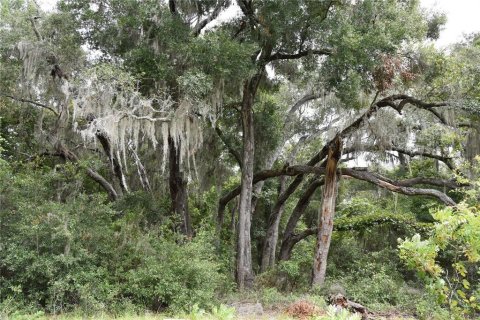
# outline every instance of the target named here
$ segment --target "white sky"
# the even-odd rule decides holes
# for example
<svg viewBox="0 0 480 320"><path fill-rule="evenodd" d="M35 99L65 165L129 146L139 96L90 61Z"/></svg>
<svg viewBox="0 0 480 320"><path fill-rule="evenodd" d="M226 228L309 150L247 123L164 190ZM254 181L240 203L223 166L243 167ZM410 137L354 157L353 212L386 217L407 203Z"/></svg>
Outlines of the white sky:
<svg viewBox="0 0 480 320"><path fill-rule="evenodd" d="M480 32L480 20L479 16L480 12L480 0L420 0L423 7L443 12L447 15L447 23L444 29L440 34L440 38L437 42L437 46L444 47L448 45L462 40L464 34L469 34L475 32Z"/></svg>
<svg viewBox="0 0 480 320"><path fill-rule="evenodd" d="M463 35L475 32L480 32L480 0L421 0L421 4L425 8L446 13L448 20L447 24L441 33L440 38L437 42L437 47L444 47L459 41L463 39ZM44 10L52 10L55 6L56 0L37 0Z"/></svg>

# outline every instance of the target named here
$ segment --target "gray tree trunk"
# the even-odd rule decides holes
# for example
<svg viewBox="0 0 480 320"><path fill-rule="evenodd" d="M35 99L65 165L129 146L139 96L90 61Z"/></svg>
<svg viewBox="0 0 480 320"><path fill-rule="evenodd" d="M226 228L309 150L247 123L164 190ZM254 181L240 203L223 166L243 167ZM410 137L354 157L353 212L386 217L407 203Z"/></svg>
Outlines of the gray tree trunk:
<svg viewBox="0 0 480 320"><path fill-rule="evenodd" d="M278 203L278 206L275 206L269 218L269 222L264 245L262 255L261 268L261 272L264 272L273 267L275 263L276 249L279 236L279 227L285 204L285 201ZM280 179L279 198L284 193L286 185L286 177L282 176Z"/></svg>
<svg viewBox="0 0 480 320"><path fill-rule="evenodd" d="M250 82L247 81L244 86L244 93L242 108L241 112L242 116L243 134L243 157L242 161L243 165L241 179L242 183L239 204L238 234L237 247L237 258L236 273L238 288L241 290L253 287L253 275L251 249L251 238L250 234L251 224L252 195L253 183L254 155L254 144L253 105L253 97L250 91Z"/></svg>
<svg viewBox="0 0 480 320"><path fill-rule="evenodd" d="M323 285L325 280L327 260L333 229L333 221L335 209L337 190L337 166L341 156L342 143L340 137L337 137L329 147L326 169L324 190L322 206L319 215L319 224L317 236L317 242L314 261L312 285L321 286Z"/></svg>

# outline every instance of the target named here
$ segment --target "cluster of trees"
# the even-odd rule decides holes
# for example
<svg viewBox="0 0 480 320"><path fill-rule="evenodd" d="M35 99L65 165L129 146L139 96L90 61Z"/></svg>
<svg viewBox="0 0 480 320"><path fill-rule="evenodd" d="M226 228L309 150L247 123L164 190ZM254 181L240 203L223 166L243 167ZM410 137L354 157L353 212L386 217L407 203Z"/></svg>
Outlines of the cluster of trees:
<svg viewBox="0 0 480 320"><path fill-rule="evenodd" d="M148 212L143 232L157 228L160 238L176 233L175 244L188 247L210 225L216 254L235 258L225 274L233 273L239 290L253 288L255 275L274 269L278 262L290 260L295 246L307 237L316 236L315 250L304 254L311 257L312 285L324 285L333 230L356 230L394 221L406 224L401 215L367 215L357 222L347 215L337 224L335 211L357 197L355 179L372 192L382 190L455 211L463 196L455 190L471 187L476 174L470 165L480 149L478 125L480 38L474 35L445 54L431 46L443 23L443 16L424 13L417 0L328 0L316 1L236 0L102 1L62 0L54 13L42 12L34 1L2 0L0 10L0 102L2 161L5 177L37 177L48 172L56 175L50 192L38 191L48 202L69 206L67 211L78 210L73 203L89 207L87 198L110 207L99 211L117 224L128 210ZM6 249L14 237L12 231L27 220L12 218L12 213L27 209L11 201L14 194L22 199L20 190L12 191L7 183L0 197L2 252L14 252ZM15 280L13 256L5 253L0 264L0 278L23 286ZM69 256L71 243L66 236L62 254ZM93 221L104 223L106 218L88 214ZM0 292L5 295L18 290L13 286ZM421 208L422 214L428 215L428 208ZM82 183L70 180L69 173ZM157 307L169 301L156 301Z"/></svg>

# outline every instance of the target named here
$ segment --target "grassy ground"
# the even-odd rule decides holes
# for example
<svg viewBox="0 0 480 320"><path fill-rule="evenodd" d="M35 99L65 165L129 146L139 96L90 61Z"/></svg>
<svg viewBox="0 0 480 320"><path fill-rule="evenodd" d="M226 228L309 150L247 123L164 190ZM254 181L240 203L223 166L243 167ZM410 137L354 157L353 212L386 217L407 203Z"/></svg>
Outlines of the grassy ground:
<svg viewBox="0 0 480 320"><path fill-rule="evenodd" d="M308 294L281 294L274 290L265 290L261 292L256 291L223 297L221 306L213 307L208 313L204 310L197 308L188 314L180 314L172 315L147 312L143 313L130 312L122 315L115 315L104 313L85 314L85 309L70 313L58 315L47 315L43 313L31 314L26 315L17 313L2 316L2 310L0 310L0 320L85 320L89 319L102 320L181 320L292 320L297 319L310 320L361 320L360 315L353 315L344 310L339 310L327 305L323 296ZM368 318L377 319L405 320L414 318L403 316L395 310L385 310L381 313L376 311Z"/></svg>
<svg viewBox="0 0 480 320"><path fill-rule="evenodd" d="M146 313L142 315L127 314L119 316L115 316L103 313L96 314L87 316L80 313L73 313L58 315L45 315L40 313L27 315L18 314L14 314L7 316L0 315L0 320L93 320L185 320L290 320L301 319L305 320L309 319L314 320L359 320L362 318L358 315L353 315L346 312L341 312L336 314L330 310L317 308L315 316L306 316L303 314L286 314L291 311L282 307L276 308L270 308L264 311L262 315L251 315L237 316L233 308L222 307L211 313L207 313L201 310L196 311L189 314L178 315L174 316L162 314L158 314ZM416 318L392 315L373 315L371 319L408 320L413 320Z"/></svg>

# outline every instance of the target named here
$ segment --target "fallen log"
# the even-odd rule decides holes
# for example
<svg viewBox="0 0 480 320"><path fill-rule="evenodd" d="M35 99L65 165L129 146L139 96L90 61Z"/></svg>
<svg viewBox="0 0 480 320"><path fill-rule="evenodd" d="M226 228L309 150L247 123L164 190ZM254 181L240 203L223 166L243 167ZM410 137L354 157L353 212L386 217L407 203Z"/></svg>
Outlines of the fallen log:
<svg viewBox="0 0 480 320"><path fill-rule="evenodd" d="M368 319L368 315L369 313L366 307L360 304L347 299L344 295L343 295L339 293L330 297L330 303L336 307L349 310L351 312L357 313L361 314L362 318L363 319L361 320Z"/></svg>

